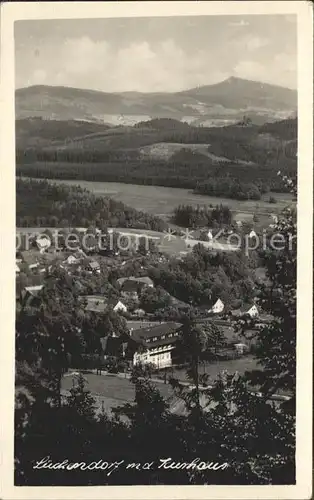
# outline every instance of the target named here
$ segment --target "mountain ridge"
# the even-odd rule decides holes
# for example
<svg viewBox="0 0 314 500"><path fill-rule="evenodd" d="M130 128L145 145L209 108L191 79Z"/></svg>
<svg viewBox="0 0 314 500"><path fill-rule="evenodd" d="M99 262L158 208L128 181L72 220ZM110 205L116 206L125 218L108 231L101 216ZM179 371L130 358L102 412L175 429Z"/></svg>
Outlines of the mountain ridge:
<svg viewBox="0 0 314 500"><path fill-rule="evenodd" d="M270 87L275 87L281 89L285 89L289 90L293 92L297 92L296 90L289 87L284 87L280 85L274 84L268 82L264 82L257 80L253 80L231 76L213 84L205 84L198 86L172 92L166 91L150 92L146 92L134 90L111 92L93 89L76 87L65 85L54 85L36 84L28 86L16 88L15 92L24 91L22 90L37 88L61 88L66 89L81 90L93 93L106 94L143 94L147 95L152 94L181 94L186 92L195 90L201 87L214 87L221 84L231 82L245 83L246 82L265 86Z"/></svg>
<svg viewBox="0 0 314 500"><path fill-rule="evenodd" d="M173 118L190 123L207 126L218 124L225 125L237 122L245 113L257 124L288 118L297 110L297 91L269 84L232 77L217 84L202 86L177 92L155 92L147 93L132 91L112 93L89 89L82 89L65 86L54 86L38 85L16 89L16 118L41 117L45 119L72 120L82 120L100 123L130 125L155 118Z"/></svg>

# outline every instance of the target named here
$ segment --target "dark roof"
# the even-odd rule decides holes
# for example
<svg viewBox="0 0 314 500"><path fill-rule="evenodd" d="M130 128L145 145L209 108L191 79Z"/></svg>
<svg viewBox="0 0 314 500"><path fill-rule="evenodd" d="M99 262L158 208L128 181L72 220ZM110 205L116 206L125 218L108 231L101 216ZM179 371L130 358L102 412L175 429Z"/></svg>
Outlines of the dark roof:
<svg viewBox="0 0 314 500"><path fill-rule="evenodd" d="M139 284L135 281L128 279L127 280L123 282L122 288L121 288L123 292L138 292L139 286Z"/></svg>
<svg viewBox="0 0 314 500"><path fill-rule="evenodd" d="M155 326L133 330L130 335L132 340L143 345L148 348L169 344L177 341L178 337L169 337L170 334L176 332L183 326L179 323L171 322L162 323ZM161 338L164 336L168 336L168 338ZM152 339L157 338L157 341Z"/></svg>
<svg viewBox="0 0 314 500"><path fill-rule="evenodd" d="M149 328L155 326L159 326L159 325L164 322L156 321L149 322L151 321L149 321L142 320L140 321L127 321L127 326L130 331L133 330L135 331L144 328Z"/></svg>
<svg viewBox="0 0 314 500"><path fill-rule="evenodd" d="M190 305L180 300L173 296L170 296L171 302L171 304L177 306L177 307L188 308L190 307Z"/></svg>
<svg viewBox="0 0 314 500"><path fill-rule="evenodd" d="M146 328L142 328L139 330L141 337L146 338L151 338L157 336L157 337L171 332L176 331L181 327L181 323L170 322L167 322L159 324L158 325ZM137 331L133 332L136 333Z"/></svg>
<svg viewBox="0 0 314 500"><path fill-rule="evenodd" d="M143 341L143 345L148 348L153 348L160 347L166 345L171 345L177 342L179 336L174 336L172 337L166 337L165 339L159 338L158 339L154 341L150 339L146 340Z"/></svg>
<svg viewBox="0 0 314 500"><path fill-rule="evenodd" d="M138 277L130 276L132 277L120 278L117 281L123 291L136 291L146 285L148 286L152 286L155 284L154 283L150 278L146 276L142 277Z"/></svg>

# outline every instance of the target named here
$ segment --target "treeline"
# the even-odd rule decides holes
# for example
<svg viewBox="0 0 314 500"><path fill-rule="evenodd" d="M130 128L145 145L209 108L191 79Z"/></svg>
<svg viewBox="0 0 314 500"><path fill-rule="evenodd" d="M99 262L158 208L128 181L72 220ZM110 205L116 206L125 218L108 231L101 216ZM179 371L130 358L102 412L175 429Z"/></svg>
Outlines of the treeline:
<svg viewBox="0 0 314 500"><path fill-rule="evenodd" d="M42 140L57 141L64 141L66 137L68 140L75 139L80 136L85 136L90 134L94 134L106 131L110 128L109 125L76 120L45 120L40 117L35 117L31 118L28 118L16 120L16 133L19 140L23 141L24 136L28 136Z"/></svg>
<svg viewBox="0 0 314 500"><path fill-rule="evenodd" d="M267 192L267 189L262 185L258 186L253 183L244 183L232 178L218 179L211 178L202 183L198 183L195 189L195 193L200 194L211 196L224 196L228 198L240 200L259 200L263 192Z"/></svg>
<svg viewBox="0 0 314 500"><path fill-rule="evenodd" d="M177 131L189 133L193 128L188 123L178 120L171 118L157 118L147 121L141 121L134 125L134 128L139 129L145 129L145 128L162 131Z"/></svg>
<svg viewBox="0 0 314 500"><path fill-rule="evenodd" d="M298 131L298 123L297 118L293 119L288 119L277 122L271 123L266 123L260 127L260 133L266 133L271 134L276 137L278 137L284 140L296 140Z"/></svg>
<svg viewBox="0 0 314 500"><path fill-rule="evenodd" d="M161 231L166 228L166 223L155 216L136 210L108 197L96 196L87 190L77 186L56 185L45 180L39 181L16 178L16 224L20 227L44 226L55 227L62 227L77 226L82 227L95 226L101 229L111 226L116 227L129 227Z"/></svg>
<svg viewBox="0 0 314 500"><path fill-rule="evenodd" d="M221 189L215 188L216 196L230 197L230 177L235 185L248 184L254 185L261 193L270 191L287 192L282 180L277 177L275 167L266 166L260 167L242 165L231 163L218 165L206 160L180 161L175 158L168 161L154 160L134 160L105 162L101 163L69 162L43 162L33 161L25 156L23 162L17 163L16 174L20 176L47 179L82 180L97 182L119 182L129 184L174 187L189 189L195 189L197 185L209 181L218 186L224 183L229 176L228 184L224 184L225 188ZM289 173L289 169L283 168L282 171ZM199 157L202 155L194 155Z"/></svg>
<svg viewBox="0 0 314 500"><path fill-rule="evenodd" d="M232 221L232 213L229 207L221 204L220 206L216 205L216 207L199 207L201 206L194 207L190 205L180 205L174 209L173 222L178 225L184 227L205 227L203 226L211 227L215 225L230 225Z"/></svg>
<svg viewBox="0 0 314 500"><path fill-rule="evenodd" d="M30 162L45 162L49 163L62 162L71 164L72 163L95 163L120 162L127 159L138 159L138 154L129 150L126 152L115 150L99 150L86 148L82 149L78 147L76 148L72 146L72 149L60 149L38 150L34 148L28 148L26 151L18 150L16 155L17 163L22 164Z"/></svg>

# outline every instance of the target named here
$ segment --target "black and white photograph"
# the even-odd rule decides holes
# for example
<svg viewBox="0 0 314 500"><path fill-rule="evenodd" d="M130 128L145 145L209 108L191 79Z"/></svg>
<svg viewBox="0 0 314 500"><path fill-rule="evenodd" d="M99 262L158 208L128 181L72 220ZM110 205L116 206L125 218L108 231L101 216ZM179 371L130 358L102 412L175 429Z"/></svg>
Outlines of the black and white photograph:
<svg viewBox="0 0 314 500"><path fill-rule="evenodd" d="M308 240L299 238L302 183L311 182L313 163L306 163L301 147L301 126L300 93L300 21L296 9L250 13L253 2L245 2L247 8L216 11L205 1L206 9L175 15L174 3L170 14L154 15L142 5L138 13L112 15L75 17L80 2L71 5L72 16L16 19L12 28L14 40L14 164L10 168L14 181L15 239L14 273L6 276L15 292L12 372L14 376L14 445L12 466L14 487L163 486L205 486L209 493L212 486L297 486L297 442L311 440L311 434L301 435L296 418L300 382L311 400L310 377L300 372L299 335L303 337L304 368L311 370L311 316L311 269L312 202L308 213ZM310 4L300 2L306 17L312 15ZM297 274L301 254L306 273ZM312 142L311 117L307 137Z"/></svg>

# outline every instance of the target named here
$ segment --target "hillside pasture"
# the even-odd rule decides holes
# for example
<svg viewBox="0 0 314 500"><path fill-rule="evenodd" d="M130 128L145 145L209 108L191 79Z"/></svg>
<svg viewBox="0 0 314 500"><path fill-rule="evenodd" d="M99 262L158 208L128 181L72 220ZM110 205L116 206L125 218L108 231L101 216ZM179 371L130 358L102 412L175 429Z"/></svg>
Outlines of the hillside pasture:
<svg viewBox="0 0 314 500"><path fill-rule="evenodd" d="M197 153L205 156L211 159L215 163L220 164L218 163L230 162L230 160L222 156L217 156L209 152L209 144L185 144L179 143L159 142L140 148L139 151L140 155L144 158L152 158L163 160L169 160L176 153L183 150L188 150L193 153Z"/></svg>

